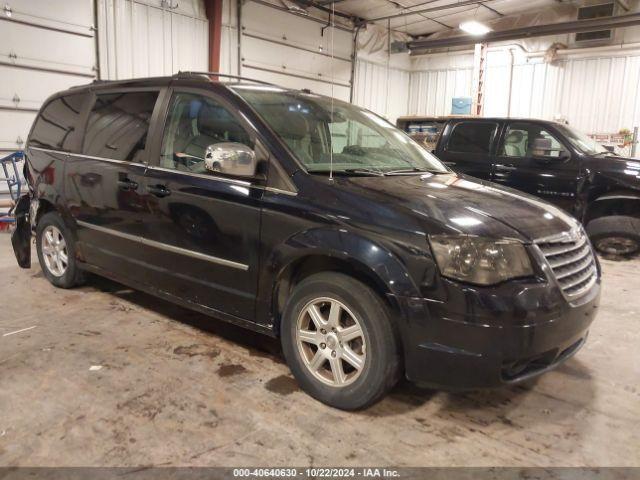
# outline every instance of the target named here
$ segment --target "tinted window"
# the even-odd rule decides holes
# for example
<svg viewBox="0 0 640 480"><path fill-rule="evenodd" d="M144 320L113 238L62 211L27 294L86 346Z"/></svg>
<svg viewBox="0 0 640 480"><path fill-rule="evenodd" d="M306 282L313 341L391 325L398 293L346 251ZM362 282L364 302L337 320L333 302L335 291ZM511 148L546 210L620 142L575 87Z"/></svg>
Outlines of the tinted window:
<svg viewBox="0 0 640 480"><path fill-rule="evenodd" d="M151 116L158 94L157 92L131 92L129 93L117 93L97 95L95 104L90 114L85 135L83 152L88 155L113 159L140 162L145 149Z"/></svg>
<svg viewBox="0 0 640 480"><path fill-rule="evenodd" d="M208 146L218 143L234 142L244 144L253 149L253 143L249 135L237 120L221 105L210 98L194 94L178 93L173 97L165 127L162 149L160 167L203 173L208 173L205 164L205 153Z"/></svg>
<svg viewBox="0 0 640 480"><path fill-rule="evenodd" d="M496 124L490 123L469 123L460 123L454 126L453 131L450 137L448 145L448 151L463 153L489 154L491 142L496 129Z"/></svg>
<svg viewBox="0 0 640 480"><path fill-rule="evenodd" d="M504 141L500 151L501 155L509 157L522 157L526 158L537 157L558 157L563 156L567 153L561 143L552 135L540 125L524 123L516 123L510 125L506 132Z"/></svg>
<svg viewBox="0 0 640 480"><path fill-rule="evenodd" d="M76 136L73 132L76 132L79 125L80 115L88 94L84 93L78 93L57 98L51 101L46 105L37 118L28 143L33 146L58 150L71 150L72 143Z"/></svg>

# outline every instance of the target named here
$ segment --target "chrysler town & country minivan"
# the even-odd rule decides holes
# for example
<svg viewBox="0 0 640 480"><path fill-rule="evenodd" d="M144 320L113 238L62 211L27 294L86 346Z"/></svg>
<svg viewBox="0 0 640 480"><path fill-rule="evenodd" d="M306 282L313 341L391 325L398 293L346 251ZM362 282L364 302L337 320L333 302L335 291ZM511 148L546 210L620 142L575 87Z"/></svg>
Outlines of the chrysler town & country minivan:
<svg viewBox="0 0 640 480"><path fill-rule="evenodd" d="M463 389L510 385L548 371L576 353L584 343L600 299L600 267L582 227L569 215L537 198L455 173L385 120L364 109L306 91L298 91L250 81L223 82L209 74L182 73L171 77L94 83L55 94L44 103L30 132L26 152L29 193L19 200L13 243L19 265L29 268L32 233L44 276L56 287L69 288L81 283L89 271L226 321L281 339L284 355L298 383L309 395L340 409L364 408L382 397L401 376L433 387Z"/></svg>

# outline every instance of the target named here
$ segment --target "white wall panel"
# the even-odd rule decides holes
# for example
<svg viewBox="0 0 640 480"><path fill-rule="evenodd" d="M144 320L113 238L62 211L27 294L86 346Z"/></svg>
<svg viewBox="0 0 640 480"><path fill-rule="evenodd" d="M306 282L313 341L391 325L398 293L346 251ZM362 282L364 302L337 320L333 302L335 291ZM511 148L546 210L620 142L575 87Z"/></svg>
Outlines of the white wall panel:
<svg viewBox="0 0 640 480"><path fill-rule="evenodd" d="M531 117L548 119L563 118L578 128L588 133L610 133L640 125L640 112L638 105L640 94L640 54L634 56L581 58L566 58L552 65L539 60L513 65L513 78L510 110L508 103L509 68L504 66L489 66L487 71L484 115L493 116Z"/></svg>
<svg viewBox="0 0 640 480"><path fill-rule="evenodd" d="M610 133L640 125L640 52L633 50L621 52L615 50L594 52L590 56L588 51L563 56L554 63L546 63L541 56L525 55L518 49L513 49L513 55L507 50L490 50L487 57L484 87L484 116L530 117L547 119L564 118L571 124L588 133ZM422 57L415 60L414 66L426 67L426 71L414 71L411 75L408 115L437 115L450 114L452 96L471 96L472 70L467 53L434 57Z"/></svg>
<svg viewBox="0 0 640 480"><path fill-rule="evenodd" d="M362 60L357 61L354 88L354 103L370 110L386 118L394 124L397 117L405 115L408 107L410 72L402 69L392 68L375 63Z"/></svg>
<svg viewBox="0 0 640 480"><path fill-rule="evenodd" d="M101 79L119 79L173 74L180 70L208 70L208 25L202 0L179 0L175 9L162 8L159 3L140 0L98 0L98 18Z"/></svg>
<svg viewBox="0 0 640 480"><path fill-rule="evenodd" d="M456 97L471 96L472 68L450 68L444 69L411 72L410 82L409 105L406 115L451 115L452 98Z"/></svg>

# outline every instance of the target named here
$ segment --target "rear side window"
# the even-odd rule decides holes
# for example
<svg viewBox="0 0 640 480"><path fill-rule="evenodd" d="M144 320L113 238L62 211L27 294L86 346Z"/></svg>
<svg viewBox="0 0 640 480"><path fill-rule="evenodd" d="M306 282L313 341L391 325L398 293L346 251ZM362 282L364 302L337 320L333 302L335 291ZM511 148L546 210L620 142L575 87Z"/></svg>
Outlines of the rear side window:
<svg viewBox="0 0 640 480"><path fill-rule="evenodd" d="M448 146L448 150L452 152L482 154L489 154L492 140L496 131L497 125L493 123L469 122L463 122L455 125L449 139Z"/></svg>
<svg viewBox="0 0 640 480"><path fill-rule="evenodd" d="M83 153L90 156L135 162L141 162L145 151L151 116L158 96L158 92L128 92L120 93L98 94L88 120L85 136Z"/></svg>
<svg viewBox="0 0 640 480"><path fill-rule="evenodd" d="M80 121L80 117L85 102L88 97L88 93L78 93L55 98L44 107L36 119L33 130L29 139L29 146L58 150L71 151L73 143L77 137L76 133L78 129Z"/></svg>

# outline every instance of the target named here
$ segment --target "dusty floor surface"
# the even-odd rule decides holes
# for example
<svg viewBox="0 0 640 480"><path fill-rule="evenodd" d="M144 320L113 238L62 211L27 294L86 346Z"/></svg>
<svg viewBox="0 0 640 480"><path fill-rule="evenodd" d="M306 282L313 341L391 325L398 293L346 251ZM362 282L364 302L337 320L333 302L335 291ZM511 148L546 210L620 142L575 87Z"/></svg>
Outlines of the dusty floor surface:
<svg viewBox="0 0 640 480"><path fill-rule="evenodd" d="M116 465L122 466L153 465L245 466L254 465L400 465L404 466L493 465L542 466L640 466L640 259L625 263L604 261L604 288L602 306L586 347L562 367L526 387L458 394L428 391L403 383L379 404L361 413L345 413L323 406L300 391L283 362L276 342L95 277L83 288L67 291L55 289L45 280L36 262L30 271L17 268L6 233L0 236L0 465L59 466Z"/></svg>

